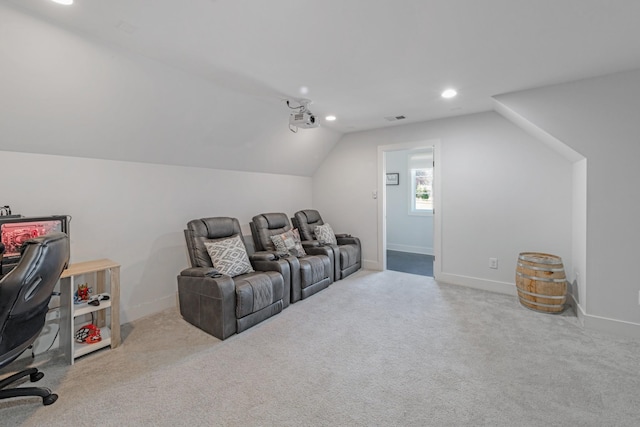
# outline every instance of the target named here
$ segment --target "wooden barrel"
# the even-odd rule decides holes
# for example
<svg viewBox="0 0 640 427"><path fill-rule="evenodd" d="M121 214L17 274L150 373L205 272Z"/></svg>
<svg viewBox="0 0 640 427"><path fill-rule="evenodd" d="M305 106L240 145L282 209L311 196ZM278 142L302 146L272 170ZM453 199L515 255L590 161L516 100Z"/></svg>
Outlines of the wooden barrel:
<svg viewBox="0 0 640 427"><path fill-rule="evenodd" d="M565 307L567 287L566 276L561 258L557 256L543 253L523 252L518 257L516 273L516 283L519 300L522 305L533 310L549 313L561 313Z"/></svg>

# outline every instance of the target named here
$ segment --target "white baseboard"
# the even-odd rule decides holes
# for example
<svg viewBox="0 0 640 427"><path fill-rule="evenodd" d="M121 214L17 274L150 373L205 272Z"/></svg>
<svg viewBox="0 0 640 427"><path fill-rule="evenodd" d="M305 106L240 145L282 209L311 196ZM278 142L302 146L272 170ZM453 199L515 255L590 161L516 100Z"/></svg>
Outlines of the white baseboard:
<svg viewBox="0 0 640 427"><path fill-rule="evenodd" d="M585 329L621 336L627 338L640 339L640 324L614 319L591 315L587 314L583 314L583 318L582 322Z"/></svg>
<svg viewBox="0 0 640 427"><path fill-rule="evenodd" d="M379 261L367 260L363 260L362 263L362 267L365 269L369 270L382 271L382 268L381 263L377 262Z"/></svg>
<svg viewBox="0 0 640 427"><path fill-rule="evenodd" d="M576 303L573 295L568 294L569 303L574 307L577 316L582 326L586 329L629 338L640 339L640 324L586 314L582 306ZM493 292L517 296L517 291L514 283L502 282L460 275L445 273L441 273L435 278L437 282L468 287ZM178 305L177 292L175 293L148 303L125 309L121 314L121 322L126 323L161 311ZM378 271L382 270L379 262L370 260L363 260L363 269Z"/></svg>
<svg viewBox="0 0 640 427"><path fill-rule="evenodd" d="M423 254L426 255L434 255L433 248L417 246L398 244L387 243L387 250L391 250L403 252Z"/></svg>
<svg viewBox="0 0 640 427"><path fill-rule="evenodd" d="M164 310L173 307L177 306L177 291L176 293L148 302L132 307L127 307L121 311L121 324L127 323L138 319Z"/></svg>
<svg viewBox="0 0 640 427"><path fill-rule="evenodd" d="M574 295L570 293L571 292L567 293L567 304L571 306L582 327L586 326L585 325L584 318L586 314L584 311L583 307L577 302L574 296Z"/></svg>
<svg viewBox="0 0 640 427"><path fill-rule="evenodd" d="M568 301L573 307L579 321L583 328L608 334L616 335L627 338L640 339L640 324L616 319L609 318L587 314L582 306L577 303L573 295L569 293L568 296Z"/></svg>
<svg viewBox="0 0 640 427"><path fill-rule="evenodd" d="M472 277L445 273L440 273L435 277L435 281L450 284L459 285L482 290L499 293L516 296L517 294L515 284L513 283L494 281Z"/></svg>

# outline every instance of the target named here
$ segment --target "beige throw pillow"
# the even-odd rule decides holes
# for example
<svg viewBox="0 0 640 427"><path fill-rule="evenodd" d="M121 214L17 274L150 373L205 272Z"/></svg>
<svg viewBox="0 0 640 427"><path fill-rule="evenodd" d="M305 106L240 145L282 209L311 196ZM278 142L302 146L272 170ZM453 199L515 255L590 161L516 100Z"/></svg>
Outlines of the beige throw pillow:
<svg viewBox="0 0 640 427"><path fill-rule="evenodd" d="M271 239L275 246L278 253L288 253L297 257L302 257L307 255L302 245L298 230L294 229L278 235L271 236Z"/></svg>

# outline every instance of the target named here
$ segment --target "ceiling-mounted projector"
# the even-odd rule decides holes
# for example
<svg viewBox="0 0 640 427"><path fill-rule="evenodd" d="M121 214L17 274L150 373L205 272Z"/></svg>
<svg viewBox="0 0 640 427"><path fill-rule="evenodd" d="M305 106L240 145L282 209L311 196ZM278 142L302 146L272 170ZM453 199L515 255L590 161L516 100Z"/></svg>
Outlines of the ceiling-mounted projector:
<svg viewBox="0 0 640 427"><path fill-rule="evenodd" d="M302 111L300 112L291 113L289 121L290 126L294 126L300 128L314 128L319 126L315 116L311 112L307 111Z"/></svg>
<svg viewBox="0 0 640 427"><path fill-rule="evenodd" d="M290 113L289 124L289 128L293 133L297 132L298 128L315 128L319 126L319 123L316 117L309 109L309 105L313 102L308 99L297 99L293 101L300 105L293 107L290 101L286 99L287 106L292 110L297 110Z"/></svg>

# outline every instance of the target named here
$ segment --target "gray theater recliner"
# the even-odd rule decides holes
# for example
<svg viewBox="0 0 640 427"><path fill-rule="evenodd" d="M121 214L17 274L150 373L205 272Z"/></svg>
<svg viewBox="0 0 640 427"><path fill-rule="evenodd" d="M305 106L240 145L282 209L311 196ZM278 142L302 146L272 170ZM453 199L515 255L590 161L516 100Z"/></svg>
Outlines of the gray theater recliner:
<svg viewBox="0 0 640 427"><path fill-rule="evenodd" d="M196 219L190 221L184 231L190 260L192 267L184 270L177 276L180 312L184 319L206 332L222 340L241 332L282 311L290 303L290 268L286 261L277 259L274 254L265 252L253 252L248 249L241 232L240 224L236 218L222 217ZM206 242L218 242L236 237L240 238L254 271L233 277L221 274L215 267L207 250ZM229 255L232 259L237 255Z"/></svg>
<svg viewBox="0 0 640 427"><path fill-rule="evenodd" d="M291 282L291 302L293 303L310 296L329 286L333 281L333 268L330 258L322 253L318 255L308 254L299 258L292 255L284 255L284 259L290 264ZM264 213L254 216L250 224L256 250L269 252L280 256L284 254L278 253L271 237L293 230L285 213Z"/></svg>
<svg viewBox="0 0 640 427"><path fill-rule="evenodd" d="M335 272L336 280L343 279L361 268L361 244L359 238L346 234L335 234L337 245L331 245L334 252L335 264ZM314 242L318 243L314 231L316 226L324 225L325 224L317 210L307 210L297 211L292 219L293 224L299 231L305 249Z"/></svg>

